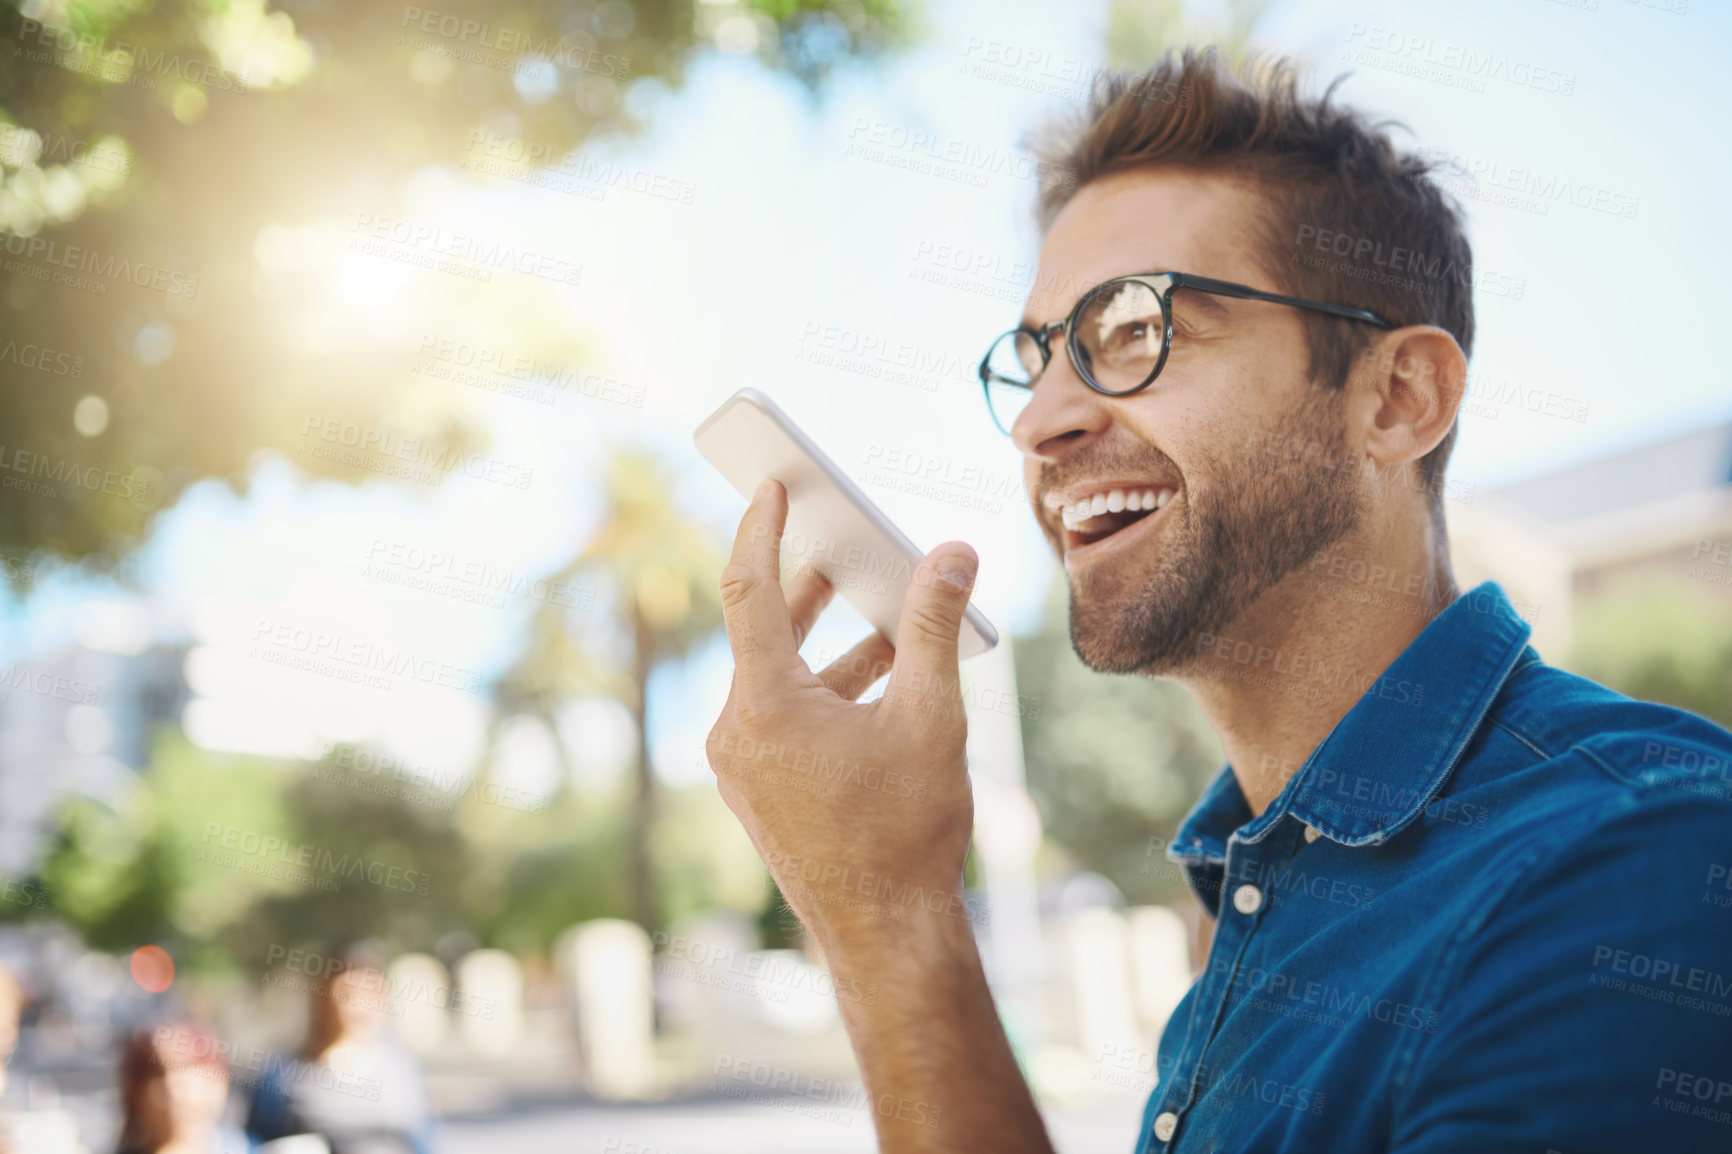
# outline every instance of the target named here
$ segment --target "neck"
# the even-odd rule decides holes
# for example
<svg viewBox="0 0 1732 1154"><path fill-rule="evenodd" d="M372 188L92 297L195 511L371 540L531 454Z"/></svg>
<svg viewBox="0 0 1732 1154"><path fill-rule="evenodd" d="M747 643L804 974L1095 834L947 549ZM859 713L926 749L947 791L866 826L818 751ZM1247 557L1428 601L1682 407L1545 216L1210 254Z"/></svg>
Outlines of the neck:
<svg viewBox="0 0 1732 1154"><path fill-rule="evenodd" d="M204 1154L211 1149L214 1133L214 1124L197 1124L184 1127L176 1131L166 1144L158 1148L155 1154Z"/></svg>
<svg viewBox="0 0 1732 1154"><path fill-rule="evenodd" d="M351 1034L339 1028L323 1041L321 1045L309 1045L304 1052L308 1060L316 1062L325 1062L332 1052L345 1045L354 1044L355 1038Z"/></svg>
<svg viewBox="0 0 1732 1154"><path fill-rule="evenodd" d="M371 1052L379 1048L381 1035L376 1030L364 1029L359 1031L349 1030L340 1030L329 1042L319 1054L315 1055L316 1060L328 1062L333 1054L340 1049L347 1048L360 1052Z"/></svg>
<svg viewBox="0 0 1732 1154"><path fill-rule="evenodd" d="M1236 779L1254 815L1263 813L1319 744L1435 616L1458 595L1442 536L1429 527L1401 547L1372 551L1344 541L1270 589L1219 635L1200 635L1196 655L1176 680L1190 691L1219 735Z"/></svg>

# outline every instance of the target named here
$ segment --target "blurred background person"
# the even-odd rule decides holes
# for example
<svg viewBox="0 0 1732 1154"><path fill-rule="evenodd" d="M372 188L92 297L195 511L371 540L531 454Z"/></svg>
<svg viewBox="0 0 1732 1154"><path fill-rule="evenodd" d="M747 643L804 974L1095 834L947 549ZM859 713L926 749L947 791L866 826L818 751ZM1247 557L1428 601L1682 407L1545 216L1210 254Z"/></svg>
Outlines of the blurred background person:
<svg viewBox="0 0 1732 1154"><path fill-rule="evenodd" d="M90 1154L79 1140L74 1119L63 1110L56 1108L32 1108L26 1104L29 1096L12 1087L9 1076L13 1057L20 1038L22 1012L32 999L22 980L7 966L0 964L0 1154Z"/></svg>
<svg viewBox="0 0 1732 1154"><path fill-rule="evenodd" d="M23 989L13 974L5 966L0 966L0 1154L8 1154L12 1147L8 1140L8 1117L10 1113L5 1104L4 1097L8 1084L8 1072L12 1056L19 1037L20 1019L25 1000Z"/></svg>
<svg viewBox="0 0 1732 1154"><path fill-rule="evenodd" d="M21 1016L27 997L19 980L6 966L0 964L0 1097L4 1097L8 1084L8 1073L13 1053L19 1039Z"/></svg>
<svg viewBox="0 0 1732 1154"><path fill-rule="evenodd" d="M303 1133L323 1136L334 1154L431 1154L436 1122L420 1063L386 1027L390 995L382 958L371 951L353 949L345 953L334 975L312 989L307 1037L298 1055L288 1061L272 1062L258 1083L246 1122L248 1136L261 1143Z"/></svg>
<svg viewBox="0 0 1732 1154"><path fill-rule="evenodd" d="M229 1094L229 1068L214 1035L196 1026L176 1025L133 1032L122 1045L120 1065L120 1093L123 1118L117 1154L247 1154L251 1144L237 1128L222 1121Z"/></svg>

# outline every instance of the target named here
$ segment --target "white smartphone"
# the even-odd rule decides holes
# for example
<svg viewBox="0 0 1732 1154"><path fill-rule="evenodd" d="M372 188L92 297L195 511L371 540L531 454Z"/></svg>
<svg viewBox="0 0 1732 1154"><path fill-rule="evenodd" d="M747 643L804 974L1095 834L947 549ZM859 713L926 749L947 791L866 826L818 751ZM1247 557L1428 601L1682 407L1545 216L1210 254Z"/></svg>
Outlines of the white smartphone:
<svg viewBox="0 0 1732 1154"><path fill-rule="evenodd" d="M844 472L764 393L747 387L734 394L697 428L693 437L697 448L747 501L766 477L782 482L790 502L782 543L783 561L815 569L888 640L894 642L904 596L924 555ZM962 660L985 652L997 644L997 631L974 605L967 605L957 646Z"/></svg>

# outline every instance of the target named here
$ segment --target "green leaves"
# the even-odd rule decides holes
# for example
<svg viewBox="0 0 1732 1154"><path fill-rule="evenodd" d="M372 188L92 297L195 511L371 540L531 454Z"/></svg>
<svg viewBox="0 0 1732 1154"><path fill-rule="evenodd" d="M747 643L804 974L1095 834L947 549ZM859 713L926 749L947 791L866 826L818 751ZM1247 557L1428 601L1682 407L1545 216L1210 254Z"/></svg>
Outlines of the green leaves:
<svg viewBox="0 0 1732 1154"><path fill-rule="evenodd" d="M1075 655L1069 640L1066 583L1061 573L1055 581L1040 631L1015 640L1019 694L1041 704L1023 714L1022 727L1029 788L1041 811L1048 838L1066 852L1074 866L1104 874L1134 903L1170 899L1184 892L1178 870L1165 861L1163 851L1182 815L1225 761L1217 740L1191 697L1173 683L1142 678L1105 676L1087 669Z"/></svg>
<svg viewBox="0 0 1732 1154"><path fill-rule="evenodd" d="M782 0L770 5L611 0L590 4L445 0L419 5L332 4L270 11L261 0L169 0L155 5L89 0L67 6L64 27L0 9L0 430L5 429L0 498L0 553L22 557L38 551L103 570L118 565L190 483L213 476L240 488L256 451L273 447L309 473L357 481L376 475L362 463L302 451L307 421L403 430L445 450L477 452L488 436L469 389L423 370L409 349L365 332L367 281L347 275L343 248L367 220L426 225L405 202L405 183L432 165L477 182L503 183L559 160L590 139L639 129L629 97L638 84L678 87L695 55L740 46L747 28L765 65L790 71L813 89L836 63L888 50L911 35L904 7L882 0ZM498 313L487 337L540 364L569 365L584 353L556 284L505 273L484 285L425 272L408 307L429 338ZM411 248L370 259L376 272L425 254ZM99 398L107 421L73 420ZM494 171L493 149L524 161ZM115 496L125 478L149 498Z"/></svg>

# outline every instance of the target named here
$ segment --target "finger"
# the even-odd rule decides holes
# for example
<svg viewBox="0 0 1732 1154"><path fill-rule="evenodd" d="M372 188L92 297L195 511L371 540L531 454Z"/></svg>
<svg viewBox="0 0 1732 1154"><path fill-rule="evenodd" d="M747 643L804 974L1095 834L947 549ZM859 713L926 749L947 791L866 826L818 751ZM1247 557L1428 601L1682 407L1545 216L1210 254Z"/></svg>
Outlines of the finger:
<svg viewBox="0 0 1732 1154"><path fill-rule="evenodd" d="M948 542L937 547L919 564L904 599L895 642L895 661L885 693L887 706L923 712L941 711L951 704L960 707L958 636L979 560L973 549L962 542Z"/></svg>
<svg viewBox="0 0 1732 1154"><path fill-rule="evenodd" d="M817 619L834 597L835 588L821 573L811 569L804 569L786 587L786 601L793 629L794 644L796 651L809 634Z"/></svg>
<svg viewBox="0 0 1732 1154"><path fill-rule="evenodd" d="M823 669L818 675L820 681L845 700L854 701L891 668L895 652L893 646L880 634L875 632Z"/></svg>
<svg viewBox="0 0 1732 1154"><path fill-rule="evenodd" d="M771 676L774 669L798 662L788 605L781 589L779 561L780 545L787 514L786 494L779 482L767 480L760 485L740 523L729 560L721 575L720 590L725 627L735 659L737 681L749 686Z"/></svg>

